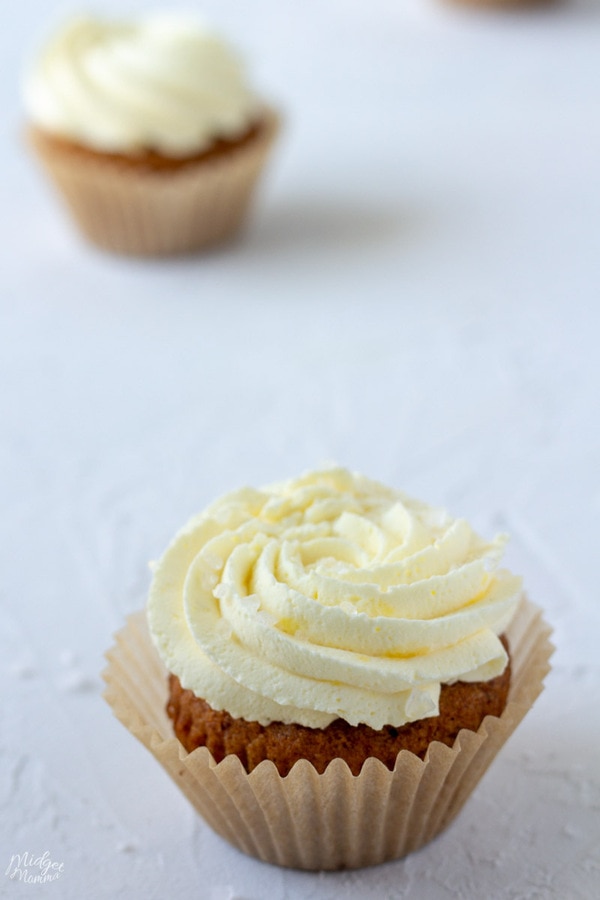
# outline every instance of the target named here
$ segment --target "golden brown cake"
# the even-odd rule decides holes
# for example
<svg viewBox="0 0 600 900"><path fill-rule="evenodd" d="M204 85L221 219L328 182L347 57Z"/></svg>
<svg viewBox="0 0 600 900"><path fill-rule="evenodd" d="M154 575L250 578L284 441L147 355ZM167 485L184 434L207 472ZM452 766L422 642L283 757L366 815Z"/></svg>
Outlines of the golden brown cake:
<svg viewBox="0 0 600 900"><path fill-rule="evenodd" d="M204 149L184 157L169 157L154 149L144 148L133 154L99 151L63 137L32 126L29 131L31 142L36 145L40 154L61 154L65 160L69 157L71 165L76 165L78 161L86 161L92 165L98 164L128 169L133 172L175 172L185 168L209 164L214 161L223 161L226 157L240 152L255 143L261 141L269 130L269 117L263 116L261 120L253 123L238 138L216 138Z"/></svg>
<svg viewBox="0 0 600 900"><path fill-rule="evenodd" d="M364 724L353 726L339 718L323 729L314 729L292 723L288 724L273 722L265 726L230 716L227 712L214 710L190 691L183 689L176 675L169 675L169 699L166 710L173 723L175 734L189 753L201 746L206 746L218 763L231 753L238 757L249 773L266 758L275 764L281 776L286 776L298 760L307 759L320 774L334 758L345 760L354 775L358 775L365 761L374 757L393 770L398 753L405 749L423 759L432 740L451 747L462 729L477 731L486 716L500 716L506 705L510 682L510 662L502 674L488 681L471 683L459 682L441 687L438 716L426 718L397 727L389 726L376 730Z"/></svg>

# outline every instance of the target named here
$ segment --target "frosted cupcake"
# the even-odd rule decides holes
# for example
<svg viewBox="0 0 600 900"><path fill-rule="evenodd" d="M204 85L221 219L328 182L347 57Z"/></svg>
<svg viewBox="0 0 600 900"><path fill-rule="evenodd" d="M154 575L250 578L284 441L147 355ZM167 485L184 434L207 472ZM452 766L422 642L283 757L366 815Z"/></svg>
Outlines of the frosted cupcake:
<svg viewBox="0 0 600 900"><path fill-rule="evenodd" d="M31 143L85 235L102 248L119 253L150 256L189 253L233 236L244 222L254 189L277 130L276 116L251 90L236 52L194 18L157 16L130 23L81 18L71 21L49 42L26 76L24 91Z"/></svg>
<svg viewBox="0 0 600 900"><path fill-rule="evenodd" d="M259 490L244 489L219 499L178 533L155 568L145 622L133 618L110 657L108 698L120 718L151 749L211 825L239 848L274 863L311 869L361 866L399 857L428 841L453 819L497 751L539 693L550 650L538 613L522 596L520 579L499 567L504 537L486 543L464 522L345 469L328 469Z"/></svg>

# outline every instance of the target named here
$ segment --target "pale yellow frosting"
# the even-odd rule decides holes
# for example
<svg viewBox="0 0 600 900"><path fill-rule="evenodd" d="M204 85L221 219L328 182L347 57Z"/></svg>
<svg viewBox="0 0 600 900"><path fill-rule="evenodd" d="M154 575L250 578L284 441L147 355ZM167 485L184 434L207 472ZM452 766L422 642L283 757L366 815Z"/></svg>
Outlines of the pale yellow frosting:
<svg viewBox="0 0 600 900"><path fill-rule="evenodd" d="M234 51L220 38L208 30L195 18L171 15L147 17L135 22L124 22L82 17L70 21L48 43L27 74L24 89L26 107L33 122L47 131L105 152L133 153L150 148L169 156L180 157L201 151L217 138L234 138L243 133L258 115L259 103L247 85L244 70Z"/></svg>
<svg viewBox="0 0 600 900"><path fill-rule="evenodd" d="M178 533L155 568L148 606L148 620L153 640L167 668L179 677L183 686L231 715L266 724L274 720L322 728L339 716L353 725L365 723L376 729L437 715L441 683L488 680L503 672L508 658L498 637L511 620L520 596L521 580L498 567L505 537L486 543L465 522L346 469L331 467L258 490L242 489L219 499Z"/></svg>

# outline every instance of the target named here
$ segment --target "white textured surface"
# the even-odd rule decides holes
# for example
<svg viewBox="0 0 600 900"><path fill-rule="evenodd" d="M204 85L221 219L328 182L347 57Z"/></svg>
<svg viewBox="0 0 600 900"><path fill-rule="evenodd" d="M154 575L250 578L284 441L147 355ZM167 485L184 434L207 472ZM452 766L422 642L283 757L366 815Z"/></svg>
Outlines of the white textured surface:
<svg viewBox="0 0 600 900"><path fill-rule="evenodd" d="M0 588L0 897L197 897L212 900L415 898L593 898L600 882L598 517L600 512L599 295L600 11L592 2L519 15L453 10L425 0L280 4L266 0L246 5L206 0L205 12L244 47L258 78L287 112L287 128L252 228L240 246L199 260L144 264L104 257L80 244L19 143L18 69L33 40L65 4L28 0L1 14L3 129L0 148L5 202L0 235L0 443L2 580ZM408 860L363 872L317 875L280 871L239 855L206 829L143 748L120 726L100 697L102 655L127 612L141 607L149 581L147 564L188 516L227 488L282 478L332 458L464 516L487 535L502 527L514 534L507 557L553 625L558 649L546 691L448 832ZM17 884L3 875L13 853L46 851L65 868L56 884Z"/></svg>

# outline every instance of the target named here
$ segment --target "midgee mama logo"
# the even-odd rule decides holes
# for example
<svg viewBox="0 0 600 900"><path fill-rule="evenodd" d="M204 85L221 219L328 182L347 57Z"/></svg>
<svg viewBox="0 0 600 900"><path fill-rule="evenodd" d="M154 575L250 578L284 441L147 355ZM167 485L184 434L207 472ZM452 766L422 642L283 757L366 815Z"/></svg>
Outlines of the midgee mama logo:
<svg viewBox="0 0 600 900"><path fill-rule="evenodd" d="M57 880L63 873L65 864L52 861L48 850L37 856L30 852L26 851L20 854L13 854L4 874L11 879L29 883L45 883Z"/></svg>

